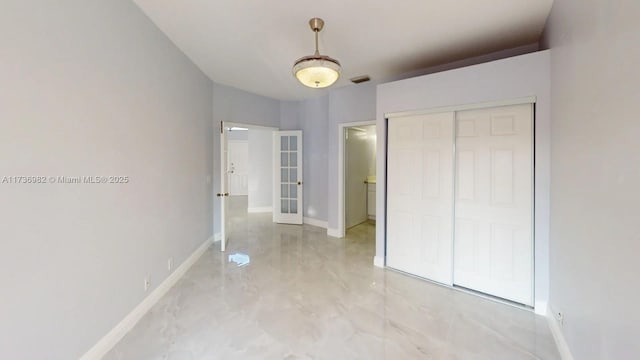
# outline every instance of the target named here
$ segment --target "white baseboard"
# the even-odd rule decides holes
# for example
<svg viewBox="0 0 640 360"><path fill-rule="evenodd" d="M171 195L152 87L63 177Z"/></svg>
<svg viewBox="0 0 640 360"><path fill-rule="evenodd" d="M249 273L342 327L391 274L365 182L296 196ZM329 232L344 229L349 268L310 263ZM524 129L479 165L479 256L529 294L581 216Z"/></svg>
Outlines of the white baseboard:
<svg viewBox="0 0 640 360"><path fill-rule="evenodd" d="M222 237L221 233L215 233L213 237L213 241L216 242L217 242L221 241Z"/></svg>
<svg viewBox="0 0 640 360"><path fill-rule="evenodd" d="M535 301L534 307L534 311L537 315L544 316L546 317L548 313L548 305L546 301Z"/></svg>
<svg viewBox="0 0 640 360"><path fill-rule="evenodd" d="M80 358L80 360L96 360L100 359L116 345L139 321L183 276L211 245L213 242L213 236L207 240L196 250L171 274L139 304L119 323Z"/></svg>
<svg viewBox="0 0 640 360"><path fill-rule="evenodd" d="M384 262L384 257L374 256L373 262L375 267L383 268L385 267Z"/></svg>
<svg viewBox="0 0 640 360"><path fill-rule="evenodd" d="M570 349L565 339L559 322L555 319L553 311L549 308L546 316L550 329L555 341L562 360L573 360L573 357L570 351Z"/></svg>
<svg viewBox="0 0 640 360"><path fill-rule="evenodd" d="M325 221L315 219L306 217L304 217L304 224L306 224L323 228L327 229L326 228L328 227L328 223Z"/></svg>
<svg viewBox="0 0 640 360"><path fill-rule="evenodd" d="M344 236L339 229L329 228L327 228L327 235L331 237L341 238L345 237Z"/></svg>
<svg viewBox="0 0 640 360"><path fill-rule="evenodd" d="M248 213L269 213L273 211L273 208L271 207L251 207L247 209Z"/></svg>

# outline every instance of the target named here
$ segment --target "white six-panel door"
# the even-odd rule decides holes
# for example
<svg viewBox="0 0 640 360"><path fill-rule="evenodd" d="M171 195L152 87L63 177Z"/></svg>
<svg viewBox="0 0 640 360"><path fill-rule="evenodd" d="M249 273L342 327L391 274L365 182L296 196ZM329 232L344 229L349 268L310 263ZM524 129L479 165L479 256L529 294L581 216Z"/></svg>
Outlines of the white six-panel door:
<svg viewBox="0 0 640 360"><path fill-rule="evenodd" d="M456 182L454 258L454 284L527 305L533 305L533 235L532 231L533 179L532 135L533 127L533 117L532 104L458 112L456 116Z"/></svg>
<svg viewBox="0 0 640 360"><path fill-rule="evenodd" d="M443 113L396 118L389 121L388 136L387 211L387 266L448 285L452 285L452 239L453 201L453 169L454 113Z"/></svg>
<svg viewBox="0 0 640 360"><path fill-rule="evenodd" d="M487 109L401 117L388 119L387 197L387 266L441 283L467 288L527 305L533 305L533 104L525 104Z"/></svg>

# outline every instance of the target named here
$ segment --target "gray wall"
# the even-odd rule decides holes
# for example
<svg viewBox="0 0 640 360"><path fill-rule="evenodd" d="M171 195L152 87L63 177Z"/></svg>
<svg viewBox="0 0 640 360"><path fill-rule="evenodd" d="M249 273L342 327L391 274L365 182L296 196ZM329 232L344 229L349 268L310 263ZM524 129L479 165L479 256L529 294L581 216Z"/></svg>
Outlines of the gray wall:
<svg viewBox="0 0 640 360"><path fill-rule="evenodd" d="M545 313L547 306L549 274L549 235L550 137L550 113L549 52L540 52L399 81L380 85L377 89L377 187L376 216L378 220L376 225L376 256L379 263L385 255L385 216L386 121L385 114L396 112L431 109L442 107L482 103L536 96L538 101L536 106L535 143L536 170L535 177L535 237L535 306L538 313Z"/></svg>
<svg viewBox="0 0 640 360"><path fill-rule="evenodd" d="M322 221L327 221L327 197L328 191L326 178L327 170L327 124L329 104L327 95L320 97L301 101L300 106L300 128L303 132L303 157L304 161L303 165L304 217L310 218Z"/></svg>
<svg viewBox="0 0 640 360"><path fill-rule="evenodd" d="M310 218L322 221L328 221L329 228L338 228L338 200L336 195L338 191L338 124L359 121L375 120L376 85L372 83L350 86L332 90L328 95L296 102L289 101L281 102L281 129L286 130L302 129L304 138L304 216Z"/></svg>
<svg viewBox="0 0 640 360"><path fill-rule="evenodd" d="M335 194L338 194L338 188L339 184L338 175L338 148L341 137L338 130L338 125L343 123L367 121L373 121L376 117L376 83L367 83L354 86L349 86L333 90L329 95L328 145L328 154L329 160L327 177L328 185L328 206L329 210L328 225L330 229L337 229L339 225L338 213L339 209L338 198Z"/></svg>
<svg viewBox="0 0 640 360"><path fill-rule="evenodd" d="M329 99L327 95L300 101L281 101L281 118L280 122L282 130L303 130L303 155L304 207L303 216L321 221L327 221L327 196L328 189L326 179L328 161L327 154L327 129L329 105Z"/></svg>
<svg viewBox="0 0 640 360"><path fill-rule="evenodd" d="M338 191L338 124L342 123L371 120L375 120L375 111L376 91L375 84L370 83L362 85L345 87L332 90L329 94L297 102L281 102L281 129L285 130L302 129L304 138L304 216L315 220L328 221L329 228L338 228L338 201L335 195Z"/></svg>
<svg viewBox="0 0 640 360"><path fill-rule="evenodd" d="M272 153L273 145L273 131L267 130L249 129L248 134L249 161L248 196L248 206L249 210L259 208L267 208L272 207L273 197L273 157Z"/></svg>
<svg viewBox="0 0 640 360"><path fill-rule="evenodd" d="M80 357L129 313L152 290L168 276L167 259L173 256L176 267L211 235L211 188L206 179L212 175L212 83L164 36L130 0L68 0L35 2L4 0L0 14L0 176L49 176L118 175L130 177L129 184L0 184L0 325L0 359L74 359ZM143 292L144 275L151 275L152 289Z"/></svg>
<svg viewBox="0 0 640 360"><path fill-rule="evenodd" d="M280 101L280 130L300 130L300 121L301 113L300 115L301 101Z"/></svg>
<svg viewBox="0 0 640 360"><path fill-rule="evenodd" d="M220 84L214 83L213 88L213 126L215 129L213 136L213 167L215 175L213 181L213 194L220 192L220 140L219 125L221 121L270 127L279 128L280 124L280 101L247 92ZM213 196L214 226L214 233L220 233L220 201L218 197Z"/></svg>
<svg viewBox="0 0 640 360"><path fill-rule="evenodd" d="M552 103L552 169L551 218L551 308L564 314L563 332L575 359L636 359L640 351L640 319L638 282L640 245L640 231L637 223L640 218L640 193L637 188L640 183L640 72L638 68L640 61L640 2L635 0L605 1L556 0L545 33L545 42L551 47Z"/></svg>

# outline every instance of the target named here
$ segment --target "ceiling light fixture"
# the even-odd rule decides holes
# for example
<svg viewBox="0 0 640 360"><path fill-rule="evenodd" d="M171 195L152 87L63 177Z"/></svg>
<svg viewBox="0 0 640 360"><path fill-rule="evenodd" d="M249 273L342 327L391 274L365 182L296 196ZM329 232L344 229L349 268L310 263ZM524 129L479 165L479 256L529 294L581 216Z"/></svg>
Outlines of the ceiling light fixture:
<svg viewBox="0 0 640 360"><path fill-rule="evenodd" d="M318 48L318 33L323 29L324 21L319 18L312 18L309 22L310 27L315 34L315 51L314 55L305 56L297 60L294 64L293 69L293 73L298 80L305 86L313 88L324 88L330 86L338 80L341 70L341 65L337 60L325 55L320 55Z"/></svg>

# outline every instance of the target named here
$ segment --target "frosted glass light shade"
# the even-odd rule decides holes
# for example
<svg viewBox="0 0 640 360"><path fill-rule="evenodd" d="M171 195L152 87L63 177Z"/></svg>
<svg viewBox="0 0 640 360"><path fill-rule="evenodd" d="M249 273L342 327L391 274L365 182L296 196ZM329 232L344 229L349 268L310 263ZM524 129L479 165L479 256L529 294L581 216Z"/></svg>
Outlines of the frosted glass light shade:
<svg viewBox="0 0 640 360"><path fill-rule="evenodd" d="M338 61L327 56L321 55L316 55L312 56L307 56L300 59L294 63L293 72L297 79L305 86L313 88L324 88L330 86L338 80L341 71L341 67Z"/></svg>

